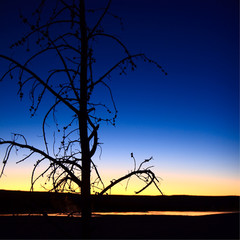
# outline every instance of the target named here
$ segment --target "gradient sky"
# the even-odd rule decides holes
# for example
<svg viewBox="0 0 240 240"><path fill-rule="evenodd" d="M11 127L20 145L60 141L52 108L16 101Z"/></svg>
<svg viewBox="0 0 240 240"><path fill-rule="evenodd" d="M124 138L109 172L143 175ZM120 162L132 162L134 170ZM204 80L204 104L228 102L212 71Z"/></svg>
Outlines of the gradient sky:
<svg viewBox="0 0 240 240"><path fill-rule="evenodd" d="M138 163L152 156L155 174L162 178L160 187L165 194L224 195L240 195L239 138L239 39L238 25L239 9L238 0L112 0L111 12L123 18L123 30L117 21L109 17L105 22L105 29L119 36L132 53L144 52L148 57L158 62L168 73L167 77L153 65L137 61L138 69L132 73L129 69L127 76L121 77L116 74L110 83L119 113L116 128L105 124L101 125L99 137L102 144L102 153L100 158L100 151L96 153L95 159L103 178L107 182L124 174L133 169L133 162L129 154L133 152ZM34 119L30 119L27 101L20 102L16 95L17 87L14 80L6 79L0 85L1 116L0 121L0 137L7 139L11 137L10 133L15 132L23 133L34 144L39 144L39 137L41 133L41 110ZM25 57L8 49L9 45L23 35L25 27L18 19L18 9L27 12L35 6L35 1L23 1L11 0L1 3L0 12L0 52L20 59ZM0 180L0 189L28 190L30 186L30 175L33 162L28 162L16 165L13 157L6 169L5 174ZM100 47L96 50L97 62L95 69L97 75L107 69L119 56L119 49L108 42L99 42ZM138 184L133 178L126 193L124 183L111 191L115 194L133 194L133 190L139 190ZM0 73L4 72L7 68L7 64L0 60ZM102 5L93 0L87 1L90 7ZM142 194L159 194L152 188ZM0 157L4 153L0 147Z"/></svg>

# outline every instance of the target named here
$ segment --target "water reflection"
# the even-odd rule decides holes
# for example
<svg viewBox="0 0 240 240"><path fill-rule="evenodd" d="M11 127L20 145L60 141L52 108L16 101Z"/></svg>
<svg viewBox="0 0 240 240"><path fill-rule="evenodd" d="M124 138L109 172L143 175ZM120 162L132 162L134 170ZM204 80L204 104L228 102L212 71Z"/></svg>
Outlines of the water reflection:
<svg viewBox="0 0 240 240"><path fill-rule="evenodd" d="M97 216L106 215L167 215L184 216L199 216L210 215L219 214L232 213L236 213L232 211L225 212L227 211L222 212L224 211L218 212L220 211L148 211L146 212L100 212L92 213Z"/></svg>
<svg viewBox="0 0 240 240"><path fill-rule="evenodd" d="M95 217L107 216L116 215L157 215L180 216L199 216L210 215L219 214L236 213L240 213L237 211L146 211L142 212L93 212L92 216ZM73 217L81 217L81 213L58 213L38 214L29 214L23 213L25 214L0 214L0 216L47 216L53 216L64 217L68 216Z"/></svg>

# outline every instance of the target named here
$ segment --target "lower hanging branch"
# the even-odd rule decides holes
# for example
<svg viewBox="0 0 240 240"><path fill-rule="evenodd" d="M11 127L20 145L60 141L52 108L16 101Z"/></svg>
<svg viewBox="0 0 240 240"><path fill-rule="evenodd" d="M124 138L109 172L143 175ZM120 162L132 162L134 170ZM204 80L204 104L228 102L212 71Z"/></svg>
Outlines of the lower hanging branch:
<svg viewBox="0 0 240 240"><path fill-rule="evenodd" d="M117 184L124 180L129 179L133 176L137 176L140 180L144 181L146 184L143 188L138 191L135 191L136 194L138 194L143 191L147 188L152 184L154 184L158 191L163 195L162 191L160 189L157 184L159 181L155 175L154 172L149 169L149 167L145 169L139 169L142 167L143 163L150 161L152 158L151 158L142 162L137 170L136 171L136 167L134 167L134 171L131 172L122 177L118 178L117 180L111 181L111 183L100 192L99 195L103 195L105 193ZM136 163L132 153L131 156L134 160L134 163Z"/></svg>
<svg viewBox="0 0 240 240"><path fill-rule="evenodd" d="M24 144L13 141L6 141L2 139L0 139L0 145L8 145L6 150L5 155L3 159L3 165L2 170L0 174L0 178L3 175L4 169L7 162L9 158L11 152L14 147L18 147L18 148L30 150L31 152L28 156L19 161L20 162L25 160L35 153L40 155L43 157L42 160L47 159L51 162L50 168L53 165L55 165L61 168L67 175L68 173L68 179L69 179L75 183L81 188L82 183L80 179L71 171L71 168L69 168L63 164L68 160L58 160L52 157L43 151L39 149L29 145L25 142ZM40 161L38 161L35 166L37 166ZM80 166L78 164L74 163L74 165ZM35 181L34 182L32 178L32 184L33 185ZM34 187L33 186L30 188L32 189ZM32 171L35 171L35 167L34 170Z"/></svg>

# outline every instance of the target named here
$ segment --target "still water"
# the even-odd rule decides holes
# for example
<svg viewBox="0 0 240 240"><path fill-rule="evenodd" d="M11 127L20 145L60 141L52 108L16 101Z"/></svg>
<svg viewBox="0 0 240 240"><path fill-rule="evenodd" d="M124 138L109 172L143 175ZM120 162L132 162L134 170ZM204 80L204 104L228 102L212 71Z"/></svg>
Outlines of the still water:
<svg viewBox="0 0 240 240"><path fill-rule="evenodd" d="M146 212L100 212L92 213L96 216L109 215L167 215L184 216L199 216L210 215L219 214L230 213L234 213L232 212L226 212L208 211L148 211Z"/></svg>
<svg viewBox="0 0 240 240"><path fill-rule="evenodd" d="M92 216L95 217L107 216L116 215L143 215L168 215L168 216L172 215L179 216L197 216L212 215L217 214L236 213L240 213L237 211L220 211L222 212L216 211L146 211L142 212L93 212ZM55 216L64 217L68 216L75 217L81 217L81 213L71 213L73 214L65 213L49 213L48 216ZM43 214L0 214L0 216L43 216Z"/></svg>

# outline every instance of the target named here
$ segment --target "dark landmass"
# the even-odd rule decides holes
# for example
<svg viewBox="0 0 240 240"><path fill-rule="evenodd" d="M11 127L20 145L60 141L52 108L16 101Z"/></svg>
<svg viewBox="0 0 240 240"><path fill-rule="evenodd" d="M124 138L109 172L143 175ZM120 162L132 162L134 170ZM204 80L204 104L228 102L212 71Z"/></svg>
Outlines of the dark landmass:
<svg viewBox="0 0 240 240"><path fill-rule="evenodd" d="M67 239L82 238L81 232L82 220L80 217L67 217L49 216L48 213L55 213L77 211L81 210L81 197L76 194L71 194L39 192L5 191L0 189L0 213L5 214L10 214L10 216L0 216L0 239ZM184 216L130 215L111 215L91 218L91 238L94 239L239 239L239 213L224 213L222 214L199 216ZM208 197L202 196L120 196L110 195L102 196L94 195L92 198L93 211L176 211L239 211L239 196ZM27 216L19 216L20 212L30 214ZM42 214L38 216L29 215L35 213Z"/></svg>
<svg viewBox="0 0 240 240"><path fill-rule="evenodd" d="M105 216L92 218L91 223L91 238L94 239L239 239L239 214L218 214L220 215L197 216L149 216L145 215L137 216ZM38 216L12 216L8 217L0 217L0 238L5 239L59 239L82 239L81 230L81 218L75 217L62 217Z"/></svg>
<svg viewBox="0 0 240 240"><path fill-rule="evenodd" d="M239 211L240 196L190 196L186 195L162 196L135 196L113 195L106 195L102 196L96 195L92 195L92 205L93 211L102 211L106 212L108 211L112 212L117 211ZM77 211L81 211L81 196L76 194L41 192L8 191L4 190L0 190L0 197L1 201L0 208L0 213L55 213Z"/></svg>

